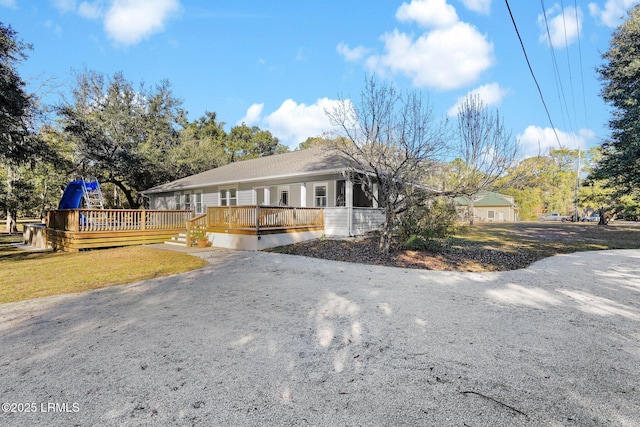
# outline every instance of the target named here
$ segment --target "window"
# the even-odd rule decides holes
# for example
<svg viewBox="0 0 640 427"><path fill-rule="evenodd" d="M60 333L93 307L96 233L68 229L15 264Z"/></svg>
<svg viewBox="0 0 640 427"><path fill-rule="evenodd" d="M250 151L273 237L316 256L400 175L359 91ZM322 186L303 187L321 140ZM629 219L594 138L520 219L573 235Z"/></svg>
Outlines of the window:
<svg viewBox="0 0 640 427"><path fill-rule="evenodd" d="M220 192L220 206L236 206L237 204L237 190L235 189L221 189Z"/></svg>
<svg viewBox="0 0 640 427"><path fill-rule="evenodd" d="M289 188L288 186L286 187L280 187L279 190L279 197L278 204L281 206L289 206Z"/></svg>
<svg viewBox="0 0 640 427"><path fill-rule="evenodd" d="M194 194L194 199L195 215L199 215L205 212L204 211L202 203L202 193L198 192Z"/></svg>
<svg viewBox="0 0 640 427"><path fill-rule="evenodd" d="M346 196L346 181L344 180L338 180L336 183L336 206L341 206L341 207L345 206Z"/></svg>
<svg viewBox="0 0 640 427"><path fill-rule="evenodd" d="M190 210L192 209L191 202L191 194L187 193L185 194L184 195L184 210Z"/></svg>
<svg viewBox="0 0 640 427"><path fill-rule="evenodd" d="M318 185L314 187L314 193L315 207L326 207L327 205L327 186L325 185Z"/></svg>
<svg viewBox="0 0 640 427"><path fill-rule="evenodd" d="M177 210L181 210L181 195L178 193L177 192L174 196L174 201L175 209Z"/></svg>
<svg viewBox="0 0 640 427"><path fill-rule="evenodd" d="M488 210L487 215L488 219L491 220L495 219L495 211L492 210Z"/></svg>

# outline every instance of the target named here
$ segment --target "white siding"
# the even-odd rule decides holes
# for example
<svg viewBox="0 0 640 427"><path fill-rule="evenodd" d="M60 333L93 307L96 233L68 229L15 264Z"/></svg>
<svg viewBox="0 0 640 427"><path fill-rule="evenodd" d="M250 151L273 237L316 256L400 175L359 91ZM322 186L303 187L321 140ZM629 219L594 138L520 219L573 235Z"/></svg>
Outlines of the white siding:
<svg viewBox="0 0 640 427"><path fill-rule="evenodd" d="M203 203L205 207L208 206L219 206L219 195L216 188L208 188L203 190Z"/></svg>
<svg viewBox="0 0 640 427"><path fill-rule="evenodd" d="M240 206L252 205L254 203L253 196L253 189L240 189L237 193L237 205Z"/></svg>
<svg viewBox="0 0 640 427"><path fill-rule="evenodd" d="M380 230L384 221L384 213L382 210L373 208L359 208L337 207L333 208L324 208L325 235L341 236L360 235L373 231Z"/></svg>
<svg viewBox="0 0 640 427"><path fill-rule="evenodd" d="M358 235L365 234L372 231L380 230L385 219L384 213L381 209L369 208L353 208L352 225L352 235Z"/></svg>
<svg viewBox="0 0 640 427"><path fill-rule="evenodd" d="M335 208L324 208L324 226L326 235L341 236L349 236L349 208L343 207L339 207Z"/></svg>

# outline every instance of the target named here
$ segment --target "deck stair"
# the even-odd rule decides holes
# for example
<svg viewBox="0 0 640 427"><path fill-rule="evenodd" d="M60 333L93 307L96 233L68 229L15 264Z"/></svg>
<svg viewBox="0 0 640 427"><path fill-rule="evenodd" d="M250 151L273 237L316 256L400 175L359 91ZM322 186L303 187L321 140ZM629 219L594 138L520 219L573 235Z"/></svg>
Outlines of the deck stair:
<svg viewBox="0 0 640 427"><path fill-rule="evenodd" d="M170 241L165 241L165 244L171 245L182 246L186 247L187 245L187 240L186 233L180 233L176 236L172 236Z"/></svg>

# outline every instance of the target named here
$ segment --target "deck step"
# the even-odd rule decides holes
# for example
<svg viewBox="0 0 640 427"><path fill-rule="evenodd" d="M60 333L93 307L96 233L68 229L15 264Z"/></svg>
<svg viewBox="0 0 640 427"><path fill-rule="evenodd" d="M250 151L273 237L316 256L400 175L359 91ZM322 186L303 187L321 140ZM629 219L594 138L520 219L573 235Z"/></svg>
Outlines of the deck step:
<svg viewBox="0 0 640 427"><path fill-rule="evenodd" d="M176 236L172 236L170 241L166 241L164 242L165 244L181 246L187 246L186 241L186 234L184 233L180 233Z"/></svg>

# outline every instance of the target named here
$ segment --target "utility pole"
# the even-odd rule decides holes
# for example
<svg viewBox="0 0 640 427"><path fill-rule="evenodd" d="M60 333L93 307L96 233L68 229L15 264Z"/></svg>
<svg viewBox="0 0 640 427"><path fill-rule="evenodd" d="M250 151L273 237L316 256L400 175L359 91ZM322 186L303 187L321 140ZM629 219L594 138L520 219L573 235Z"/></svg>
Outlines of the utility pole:
<svg viewBox="0 0 640 427"><path fill-rule="evenodd" d="M578 148L577 157L577 178L576 182L575 199L575 221L577 222L579 221L578 206L579 184L580 186L580 170L581 160L580 158L581 152L580 148Z"/></svg>

